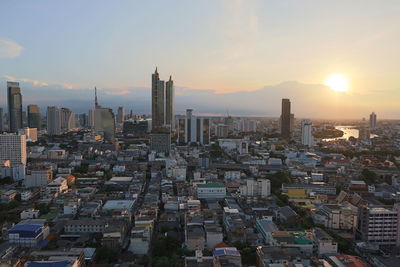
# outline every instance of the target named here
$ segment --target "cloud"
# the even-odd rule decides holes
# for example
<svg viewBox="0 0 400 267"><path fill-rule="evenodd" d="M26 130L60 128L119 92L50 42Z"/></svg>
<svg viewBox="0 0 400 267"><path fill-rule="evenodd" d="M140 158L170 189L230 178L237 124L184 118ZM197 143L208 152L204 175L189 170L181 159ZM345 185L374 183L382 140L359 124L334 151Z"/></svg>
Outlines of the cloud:
<svg viewBox="0 0 400 267"><path fill-rule="evenodd" d="M44 87L52 85L53 86L60 87L64 89L77 89L74 85L67 83L48 82L44 81L36 80L28 78L17 78L10 75L3 75L3 77L9 81L11 81L29 83L36 87Z"/></svg>
<svg viewBox="0 0 400 267"><path fill-rule="evenodd" d="M130 93L130 91L128 90L124 90L120 91L110 91L105 93L108 95L114 95L118 96L131 94Z"/></svg>
<svg viewBox="0 0 400 267"><path fill-rule="evenodd" d="M23 47L16 42L11 40L4 39L0 39L0 59L3 58L13 58L18 57L21 53L23 49Z"/></svg>

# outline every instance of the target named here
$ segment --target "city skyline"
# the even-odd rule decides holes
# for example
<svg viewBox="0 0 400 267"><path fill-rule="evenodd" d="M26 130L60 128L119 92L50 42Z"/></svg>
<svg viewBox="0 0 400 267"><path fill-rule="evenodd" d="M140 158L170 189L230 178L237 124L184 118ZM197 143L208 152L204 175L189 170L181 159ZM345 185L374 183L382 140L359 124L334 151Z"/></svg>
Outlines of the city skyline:
<svg viewBox="0 0 400 267"><path fill-rule="evenodd" d="M75 111L78 107L90 102L91 89L96 84L103 95L104 105L117 108L119 100L126 101L123 105L127 110L133 108L136 113L149 113L150 87L147 74L157 66L170 72L176 80L176 114L183 114L186 108L193 108L200 113L226 114L227 109L232 115L279 116L279 102L281 98L292 98L296 116L314 118L362 118L374 111L383 119L397 119L400 115L396 101L399 97L396 52L399 42L397 25L399 8L395 1L380 3L373 1L354 2L334 1L313 4L291 1L284 3L257 1L204 1L200 3L165 3L158 1L149 3L123 2L119 6L104 2L94 6L92 0L78 6L76 2L55 4L48 1L32 4L3 1L0 7L20 10L20 20L0 31L0 83L2 89L7 80L20 82L24 97L24 110L28 104L38 104L42 111L55 102L63 100L63 105ZM338 79L332 81L327 78L335 74L343 74L346 78L346 86L337 87ZM0 106L5 107L6 90L0 90ZM152 20L143 15L150 10L154 11L156 19ZM0 23L10 21L11 13L0 17ZM314 106L322 110L318 115L308 107ZM72 11L78 19L72 21L67 17ZM104 15L115 16L113 20L103 20ZM250 100L261 98L265 101L254 103ZM160 35L165 45L159 46ZM46 21L55 21L50 26Z"/></svg>

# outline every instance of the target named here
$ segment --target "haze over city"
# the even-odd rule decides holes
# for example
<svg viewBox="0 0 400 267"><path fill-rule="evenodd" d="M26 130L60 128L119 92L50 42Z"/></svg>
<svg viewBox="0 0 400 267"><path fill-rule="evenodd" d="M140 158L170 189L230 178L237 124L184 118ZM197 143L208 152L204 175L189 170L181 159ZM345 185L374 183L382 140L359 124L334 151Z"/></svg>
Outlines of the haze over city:
<svg viewBox="0 0 400 267"><path fill-rule="evenodd" d="M157 65L162 76L172 74L176 89L176 114L183 114L186 108L191 107L204 114L229 114L255 116L279 116L280 98L292 99L292 108L298 117L323 118L365 118L372 111L379 113L381 118L394 119L399 118L398 100L400 96L398 73L399 68L400 22L398 1L151 1L140 2L136 1L69 1L58 2L44 1L1 1L0 10L11 10L15 12L1 12L0 25L8 25L0 28L0 84L5 85L7 81L19 81L24 93L24 103L35 103L43 107L50 105L65 105L77 112L84 112L93 101L93 87L97 86L102 103L113 108L121 105L138 113L150 113L151 92L149 75ZM0 90L0 105L6 106L6 90Z"/></svg>

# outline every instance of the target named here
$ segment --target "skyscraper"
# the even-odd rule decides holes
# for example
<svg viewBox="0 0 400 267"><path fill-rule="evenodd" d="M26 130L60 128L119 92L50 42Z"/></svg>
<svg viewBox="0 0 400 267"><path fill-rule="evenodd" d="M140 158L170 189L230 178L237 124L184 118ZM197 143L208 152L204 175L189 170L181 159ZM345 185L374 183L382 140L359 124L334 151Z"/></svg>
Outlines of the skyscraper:
<svg viewBox="0 0 400 267"><path fill-rule="evenodd" d="M28 124L29 128L36 128L39 132L41 129L41 119L40 108L36 105L31 105L33 104L27 106L29 107L27 108L28 112Z"/></svg>
<svg viewBox="0 0 400 267"><path fill-rule="evenodd" d="M375 112L372 112L370 115L369 124L370 122L370 129L375 129L376 127L377 120L377 116Z"/></svg>
<svg viewBox="0 0 400 267"><path fill-rule="evenodd" d="M18 130L19 129L23 127L22 110L22 97L20 88L18 82L9 82L8 80L7 85L8 106L9 122L9 131L12 132L17 132Z"/></svg>
<svg viewBox="0 0 400 267"><path fill-rule="evenodd" d="M159 127L160 127L164 126L165 122L165 90L164 81L160 80L159 78L159 74L156 67L155 73L152 76L152 126L153 130L155 130Z"/></svg>
<svg viewBox="0 0 400 267"><path fill-rule="evenodd" d="M59 108L55 106L49 106L51 107L47 107L47 131L48 135L60 135L61 133L61 113Z"/></svg>
<svg viewBox="0 0 400 267"><path fill-rule="evenodd" d="M312 147L314 144L314 139L312 133L312 122L309 120L302 120L301 123L301 132L302 136L301 139L302 145L309 147Z"/></svg>
<svg viewBox="0 0 400 267"><path fill-rule="evenodd" d="M123 123L124 121L125 112L124 107L119 106L121 107L118 108L117 117L117 123Z"/></svg>
<svg viewBox="0 0 400 267"><path fill-rule="evenodd" d="M113 111L109 108L97 107L95 111L95 131L103 135L105 141L113 142L115 138L115 117Z"/></svg>
<svg viewBox="0 0 400 267"><path fill-rule="evenodd" d="M174 89L172 77L170 75L169 81L166 82L166 97L165 116L165 124L170 126L172 131L174 128Z"/></svg>
<svg viewBox="0 0 400 267"><path fill-rule="evenodd" d="M4 131L3 126L3 108L0 108L0 133L2 133Z"/></svg>
<svg viewBox="0 0 400 267"><path fill-rule="evenodd" d="M193 116L192 109L187 109L185 118L180 118L178 121L178 143L182 144L186 144L197 143L203 145L208 145L210 142L210 119L206 118Z"/></svg>
<svg viewBox="0 0 400 267"><path fill-rule="evenodd" d="M90 128L94 129L95 127L95 109L92 109L88 111L88 128Z"/></svg>
<svg viewBox="0 0 400 267"><path fill-rule="evenodd" d="M281 121L281 136L284 138L290 138L291 132L290 133L291 119L291 104L289 99L282 99Z"/></svg>
<svg viewBox="0 0 400 267"><path fill-rule="evenodd" d="M61 126L61 130L64 132L68 132L72 130L76 127L75 124L75 115L72 111L67 108L61 108L60 112Z"/></svg>

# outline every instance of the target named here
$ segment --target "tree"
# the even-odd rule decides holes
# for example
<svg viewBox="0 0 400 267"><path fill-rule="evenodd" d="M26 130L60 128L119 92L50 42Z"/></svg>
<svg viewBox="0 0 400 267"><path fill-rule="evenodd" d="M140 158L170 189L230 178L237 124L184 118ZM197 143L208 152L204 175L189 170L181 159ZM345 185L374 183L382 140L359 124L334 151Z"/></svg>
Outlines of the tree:
<svg viewBox="0 0 400 267"><path fill-rule="evenodd" d="M105 247L101 247L97 249L96 254L96 259L97 263L103 264L107 264L111 263L116 262L118 258L117 255L116 251L115 251L112 249Z"/></svg>
<svg viewBox="0 0 400 267"><path fill-rule="evenodd" d="M365 182L367 184L374 184L376 181L378 177L378 175L374 172L368 169L369 168L364 168L361 173L361 177Z"/></svg>

